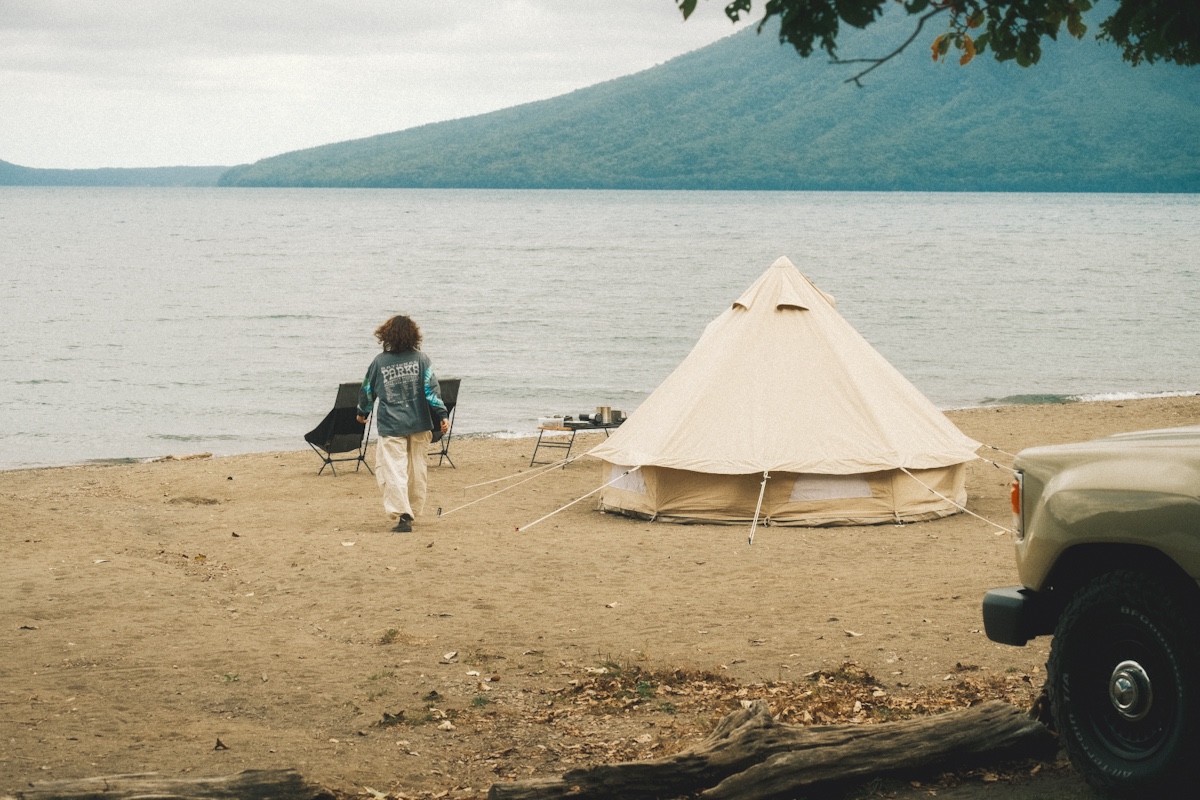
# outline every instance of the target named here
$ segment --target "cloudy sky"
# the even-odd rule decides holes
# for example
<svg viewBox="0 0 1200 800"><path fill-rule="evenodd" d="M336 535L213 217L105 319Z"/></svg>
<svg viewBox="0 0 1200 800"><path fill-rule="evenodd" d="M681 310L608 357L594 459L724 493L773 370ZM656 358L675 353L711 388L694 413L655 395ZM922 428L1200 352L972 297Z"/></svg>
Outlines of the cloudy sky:
<svg viewBox="0 0 1200 800"><path fill-rule="evenodd" d="M553 96L648 68L735 32L722 11L725 0L706 0L685 24L672 0L195 0L0 0L0 159L30 167L71 168L239 164L296 149L403 129L429 122L467 116Z"/></svg>

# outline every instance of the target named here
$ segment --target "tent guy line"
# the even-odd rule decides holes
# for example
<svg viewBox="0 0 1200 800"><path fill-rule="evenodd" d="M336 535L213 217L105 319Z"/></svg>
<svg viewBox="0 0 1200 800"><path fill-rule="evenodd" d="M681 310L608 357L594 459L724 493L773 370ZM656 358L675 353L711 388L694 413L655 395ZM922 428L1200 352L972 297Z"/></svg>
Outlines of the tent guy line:
<svg viewBox="0 0 1200 800"><path fill-rule="evenodd" d="M1016 531L992 521L942 495L935 490L924 483L904 467L900 467L899 469L930 492L947 502L955 506L961 511L999 529L995 535L1001 535L1004 533L1016 534ZM1000 466L993 462L989 462L996 466ZM980 459L986 461L988 459Z"/></svg>
<svg viewBox="0 0 1200 800"><path fill-rule="evenodd" d="M588 497L621 480L628 475L639 470L641 466L635 466L626 470L615 478L608 482L548 514L526 525L514 528L516 532L522 532L580 502Z"/></svg>
<svg viewBox="0 0 1200 800"><path fill-rule="evenodd" d="M1010 466L999 463L981 456L976 456L977 459L985 462L1000 470L1009 472L1016 476L1017 470ZM982 445L985 447L990 447L987 445Z"/></svg>
<svg viewBox="0 0 1200 800"><path fill-rule="evenodd" d="M443 517L500 494L549 473L552 470L561 466L564 467L572 461L583 456L575 456L575 458L549 464L530 475L523 480L517 482L452 509L444 512L439 505L437 512L437 517ZM516 474L477 484L467 488L471 488L512 479L523 473Z"/></svg>
<svg viewBox="0 0 1200 800"><path fill-rule="evenodd" d="M996 447L985 443L981 445L988 449L993 450L1007 456L1011 458L1015 458L1017 457L1013 454Z"/></svg>
<svg viewBox="0 0 1200 800"><path fill-rule="evenodd" d="M568 465L585 456L587 453L567 458L560 461L552 462L542 465L535 469L531 475L548 473L554 469ZM502 477L465 486L463 490L471 489L502 482L507 481L526 474L526 470L522 469L515 473Z"/></svg>

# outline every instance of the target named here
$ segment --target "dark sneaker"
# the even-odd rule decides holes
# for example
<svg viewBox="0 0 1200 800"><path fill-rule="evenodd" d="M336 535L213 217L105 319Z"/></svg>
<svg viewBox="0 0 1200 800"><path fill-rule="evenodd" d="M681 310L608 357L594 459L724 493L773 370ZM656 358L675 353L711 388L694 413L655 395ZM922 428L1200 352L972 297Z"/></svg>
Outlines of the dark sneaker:
<svg viewBox="0 0 1200 800"><path fill-rule="evenodd" d="M392 529L393 532L412 532L412 526L410 520L405 517L401 517L397 523Z"/></svg>

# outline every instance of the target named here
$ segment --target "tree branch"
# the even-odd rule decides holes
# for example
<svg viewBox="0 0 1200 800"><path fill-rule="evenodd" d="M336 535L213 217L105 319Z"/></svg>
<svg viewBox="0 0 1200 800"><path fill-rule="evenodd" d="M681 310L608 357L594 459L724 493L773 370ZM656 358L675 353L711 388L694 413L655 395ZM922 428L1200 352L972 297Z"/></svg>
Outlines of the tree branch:
<svg viewBox="0 0 1200 800"><path fill-rule="evenodd" d="M892 52L884 57L875 58L842 59L834 58L831 63L840 64L868 63L873 65L845 80L846 83L853 82L861 88L862 86L860 79L872 71L901 53L916 39L926 22L933 17L946 11L950 6L946 5L934 9L919 17L916 27L908 39Z"/></svg>

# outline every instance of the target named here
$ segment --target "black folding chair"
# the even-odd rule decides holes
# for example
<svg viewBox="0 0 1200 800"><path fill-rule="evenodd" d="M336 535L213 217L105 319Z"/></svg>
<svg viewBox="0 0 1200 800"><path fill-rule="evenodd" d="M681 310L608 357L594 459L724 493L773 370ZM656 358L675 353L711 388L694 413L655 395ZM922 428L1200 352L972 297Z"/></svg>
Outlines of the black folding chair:
<svg viewBox="0 0 1200 800"><path fill-rule="evenodd" d="M373 474L365 459L369 438L369 425L357 421L357 404L361 383L344 383L339 386L334 406L317 427L305 435L305 439L323 461L319 476L327 465L336 477L334 462L356 461L356 473L360 462ZM353 453L355 455L337 458L333 455L343 453Z"/></svg>
<svg viewBox="0 0 1200 800"><path fill-rule="evenodd" d="M458 393L461 379L457 378L439 379L439 389L441 397L448 411L449 429L439 442L440 448L429 452L429 456L439 456L438 466L441 466L443 458L451 464L452 468L456 468L451 459L448 452L452 435Z"/></svg>

